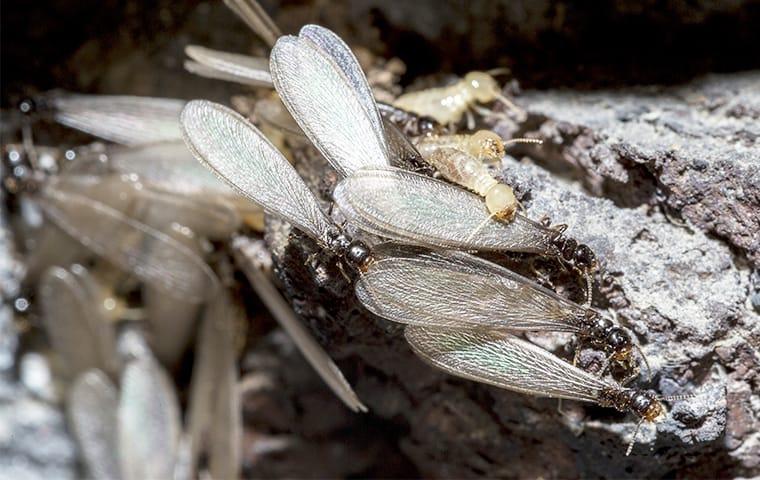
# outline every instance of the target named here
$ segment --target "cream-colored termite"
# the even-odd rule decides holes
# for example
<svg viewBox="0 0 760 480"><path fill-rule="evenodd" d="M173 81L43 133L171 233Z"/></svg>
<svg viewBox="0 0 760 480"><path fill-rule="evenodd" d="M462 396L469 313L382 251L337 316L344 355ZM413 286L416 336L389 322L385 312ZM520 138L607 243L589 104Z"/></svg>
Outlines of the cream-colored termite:
<svg viewBox="0 0 760 480"><path fill-rule="evenodd" d="M431 117L442 124L458 123L464 115L471 111L473 111L485 116L494 114L478 105L498 101L502 103L509 109L514 112L519 119L524 119L525 112L502 94L499 85L492 75L486 72L474 71L450 86L434 88L403 94L394 101L394 106L417 114Z"/></svg>
<svg viewBox="0 0 760 480"><path fill-rule="evenodd" d="M488 210L493 216L506 221L512 220L520 205L511 187L494 178L484 162L499 162L505 154L505 146L511 143L542 143L539 139L514 139L504 142L496 133L486 130L481 130L473 134L461 134L430 136L422 137L417 141L416 146L425 161L438 171L444 178L465 187L484 197Z"/></svg>

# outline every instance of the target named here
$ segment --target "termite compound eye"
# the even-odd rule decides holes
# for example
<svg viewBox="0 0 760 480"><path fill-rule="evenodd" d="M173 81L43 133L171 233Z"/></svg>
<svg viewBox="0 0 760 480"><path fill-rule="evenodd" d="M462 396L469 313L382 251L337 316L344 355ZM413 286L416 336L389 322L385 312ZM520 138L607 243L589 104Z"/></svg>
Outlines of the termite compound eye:
<svg viewBox="0 0 760 480"><path fill-rule="evenodd" d="M347 258L353 263L357 265L363 265L370 257L371 253L369 247L361 241L354 240L348 247Z"/></svg>

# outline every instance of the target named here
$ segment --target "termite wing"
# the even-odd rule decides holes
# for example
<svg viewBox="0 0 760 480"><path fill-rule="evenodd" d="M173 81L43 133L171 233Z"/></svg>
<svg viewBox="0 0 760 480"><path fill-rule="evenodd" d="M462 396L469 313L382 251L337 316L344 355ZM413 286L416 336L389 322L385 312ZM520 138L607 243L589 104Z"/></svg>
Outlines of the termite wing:
<svg viewBox="0 0 760 480"><path fill-rule="evenodd" d="M47 217L61 229L99 256L103 257L125 271L132 272L136 277L161 289L165 292L191 302L201 303L211 296L218 287L216 276L207 264L197 254L166 234L133 218L127 216L115 208L79 192L75 184L55 179L45 184L38 201Z"/></svg>
<svg viewBox="0 0 760 480"><path fill-rule="evenodd" d="M315 197L295 170L275 147L247 120L229 108L211 102L198 100L189 102L181 114L181 122L188 146L198 159L238 192L260 205L266 212L284 219L314 239L324 248L331 250L357 269L365 264L369 255L369 248L361 242L348 239L328 218L321 209ZM306 344L306 334L294 326L297 321L281 297L262 275L258 275L255 269L245 272L252 277L253 288L261 289L262 300L266 302L275 316L293 337L297 344L334 391L354 410L363 410L362 405L337 369L316 344Z"/></svg>
<svg viewBox="0 0 760 480"><path fill-rule="evenodd" d="M416 354L432 365L456 376L492 385L509 390L531 395L596 403L600 405L634 413L640 419L638 425L644 421L654 422L666 411L654 392L628 388L609 382L573 366L535 345L505 332L478 330L469 331L417 326L406 326L405 337ZM630 453L638 429L637 425L626 455Z"/></svg>
<svg viewBox="0 0 760 480"><path fill-rule="evenodd" d="M404 243L437 247L470 250L526 252L562 258L584 271L596 265L593 253L588 247L565 237L559 229L546 227L519 214L509 223L494 219L479 196L449 184L416 173L390 168L392 161L385 130L365 77L351 51L335 34L319 26L306 25L297 36L282 36L273 49L270 60L270 69L275 86L284 103L309 139L343 177L333 194L335 202L351 223L367 232Z"/></svg>
<svg viewBox="0 0 760 480"><path fill-rule="evenodd" d="M179 404L173 383L166 372L152 355L137 331L129 330L122 334L120 341L125 351L126 365L121 376L119 402L117 412L117 429L118 448L122 477L126 480L152 478L173 478L177 462L180 442L181 424Z"/></svg>
<svg viewBox="0 0 760 480"><path fill-rule="evenodd" d="M118 391L106 374L96 368L81 373L70 389L67 400L67 414L71 429L81 450L87 472L91 478L122 479L119 461L117 427Z"/></svg>
<svg viewBox="0 0 760 480"><path fill-rule="evenodd" d="M40 280L39 291L43 323L53 349L61 357L62 363L70 379L89 369L103 370L113 375L117 373L121 366L118 361L113 315L120 315L118 304L88 271L80 265L74 265L67 269L55 266L48 269Z"/></svg>
<svg viewBox="0 0 760 480"><path fill-rule="evenodd" d="M200 454L204 450L208 452L209 473L212 478L237 478L240 462L242 435L242 422L239 393L235 341L236 315L231 298L226 293L216 299L207 307L197 338L197 346L193 369L192 380L187 419L187 437L189 441L189 468L194 471Z"/></svg>
<svg viewBox="0 0 760 480"><path fill-rule="evenodd" d="M595 311L572 302L503 267L466 253L450 251L433 251L394 244L383 244L373 248L373 260L356 282L355 290L357 297L368 310L384 318L405 324L454 330L500 330L515 333L530 331L572 332L581 345L603 350L608 356L608 360L622 369L627 378L638 372L631 357L635 345L627 332Z"/></svg>
<svg viewBox="0 0 760 480"><path fill-rule="evenodd" d="M185 101L175 99L129 96L93 95L76 94L54 91L35 98L35 111L42 115L51 115L54 120L62 124L123 145L133 146L181 140L181 135L177 121Z"/></svg>

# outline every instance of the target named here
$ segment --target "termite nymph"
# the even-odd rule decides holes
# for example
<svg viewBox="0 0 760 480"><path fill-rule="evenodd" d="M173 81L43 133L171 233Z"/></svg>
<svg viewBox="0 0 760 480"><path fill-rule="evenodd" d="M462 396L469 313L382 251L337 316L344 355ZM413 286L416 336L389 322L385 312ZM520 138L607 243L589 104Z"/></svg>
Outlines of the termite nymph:
<svg viewBox="0 0 760 480"><path fill-rule="evenodd" d="M476 104L488 103L498 100L522 118L526 113L502 94L498 84L492 76L485 72L473 71L452 85L403 94L394 101L394 106L422 115L428 115L440 123L446 125L458 122L470 109L482 114L492 114Z"/></svg>

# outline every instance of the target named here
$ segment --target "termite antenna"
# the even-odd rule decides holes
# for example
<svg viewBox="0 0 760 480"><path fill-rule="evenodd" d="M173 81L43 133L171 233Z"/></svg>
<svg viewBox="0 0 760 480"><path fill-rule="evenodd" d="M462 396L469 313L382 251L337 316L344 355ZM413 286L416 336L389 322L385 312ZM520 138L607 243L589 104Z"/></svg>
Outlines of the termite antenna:
<svg viewBox="0 0 760 480"><path fill-rule="evenodd" d="M633 436L627 448L625 455L626 457L629 456L632 451L634 445L641 426L644 420L643 416L637 424L633 434Z"/></svg>
<svg viewBox="0 0 760 480"><path fill-rule="evenodd" d="M513 111L517 115L518 119L523 120L527 117L527 113L522 108L518 106L514 103L508 98L501 93L497 93L495 98L499 101L503 103L508 109Z"/></svg>
<svg viewBox="0 0 760 480"><path fill-rule="evenodd" d="M586 289L585 295L584 308L588 309L591 307L593 292L593 288L592 279L588 269L583 269L582 272L585 277Z"/></svg>
<svg viewBox="0 0 760 480"><path fill-rule="evenodd" d="M692 393L688 394L677 395L667 396L659 396L658 399L661 400L670 402L675 401L686 400L694 398L696 395L695 393Z"/></svg>
<svg viewBox="0 0 760 480"><path fill-rule="evenodd" d="M466 239L465 242L468 242L472 240L476 234L484 228L486 224L496 216L498 212L493 212L495 213L492 213L479 224Z"/></svg>
<svg viewBox="0 0 760 480"><path fill-rule="evenodd" d="M650 365L646 356L638 345L634 344L633 346L636 350L644 362L646 366L647 370L647 374L648 382L651 382L652 378L652 373Z"/></svg>
<svg viewBox="0 0 760 480"><path fill-rule="evenodd" d="M505 148L509 145L518 144L536 144L540 145L544 143L542 139L526 138L514 138L509 140L502 142Z"/></svg>

